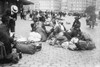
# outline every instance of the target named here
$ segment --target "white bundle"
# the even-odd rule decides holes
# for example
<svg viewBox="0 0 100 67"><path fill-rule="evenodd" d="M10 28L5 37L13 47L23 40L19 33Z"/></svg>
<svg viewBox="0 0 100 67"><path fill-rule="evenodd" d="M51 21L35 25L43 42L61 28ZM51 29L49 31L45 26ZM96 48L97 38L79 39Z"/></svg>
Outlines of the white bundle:
<svg viewBox="0 0 100 67"><path fill-rule="evenodd" d="M15 40L19 41L17 42L23 42L27 41L27 38L21 36Z"/></svg>
<svg viewBox="0 0 100 67"><path fill-rule="evenodd" d="M62 47L66 49L69 48L67 49L75 50L77 48L76 45L71 42L67 42L69 41L62 43Z"/></svg>
<svg viewBox="0 0 100 67"><path fill-rule="evenodd" d="M75 50L77 48L75 44L71 42L69 42L68 48L72 50Z"/></svg>
<svg viewBox="0 0 100 67"><path fill-rule="evenodd" d="M69 44L68 40L67 42L63 42L62 45L63 48L67 49L69 45Z"/></svg>
<svg viewBox="0 0 100 67"><path fill-rule="evenodd" d="M32 41L36 42L41 40L41 35L39 33L35 32L30 32L28 39L28 41Z"/></svg>
<svg viewBox="0 0 100 67"><path fill-rule="evenodd" d="M71 40L71 42L75 44L76 43L78 43L79 39L77 37L73 37Z"/></svg>

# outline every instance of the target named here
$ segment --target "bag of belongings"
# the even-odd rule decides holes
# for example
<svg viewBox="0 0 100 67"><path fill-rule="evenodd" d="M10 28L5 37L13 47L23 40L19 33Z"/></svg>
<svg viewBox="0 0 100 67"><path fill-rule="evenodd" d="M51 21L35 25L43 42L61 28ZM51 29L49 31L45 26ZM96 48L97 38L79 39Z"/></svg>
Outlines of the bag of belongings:
<svg viewBox="0 0 100 67"><path fill-rule="evenodd" d="M66 42L64 42L60 45L64 48L67 49L69 45L69 42L67 40Z"/></svg>
<svg viewBox="0 0 100 67"><path fill-rule="evenodd" d="M69 44L68 47L68 49L72 50L76 50L77 49L76 45L72 42L71 41L67 44Z"/></svg>
<svg viewBox="0 0 100 67"><path fill-rule="evenodd" d="M35 32L30 32L28 39L28 41L30 41L37 42L41 40L41 35L39 33Z"/></svg>
<svg viewBox="0 0 100 67"><path fill-rule="evenodd" d="M71 40L72 43L78 43L79 39L77 37L73 37Z"/></svg>
<svg viewBox="0 0 100 67"><path fill-rule="evenodd" d="M25 44L21 43L19 43L16 45L17 51L28 54L33 54L37 51L40 51L42 47L42 44L38 43L29 43Z"/></svg>
<svg viewBox="0 0 100 67"><path fill-rule="evenodd" d="M76 50L78 48L76 44L78 43L79 39L77 37L73 37L68 44L69 44L68 47L68 49L72 50Z"/></svg>
<svg viewBox="0 0 100 67"><path fill-rule="evenodd" d="M74 37L71 41L67 41L62 43L62 47L66 49L75 50L77 49L77 47L75 43L77 42L77 38L75 39Z"/></svg>
<svg viewBox="0 0 100 67"><path fill-rule="evenodd" d="M88 36L84 39L86 40L80 40L76 37L72 38L71 41L71 42L75 44L78 50L91 50L95 48L95 45L91 38Z"/></svg>
<svg viewBox="0 0 100 67"><path fill-rule="evenodd" d="M95 48L96 48L95 43L92 41L87 41L79 40L78 45L79 45L79 49L82 50L91 50Z"/></svg>

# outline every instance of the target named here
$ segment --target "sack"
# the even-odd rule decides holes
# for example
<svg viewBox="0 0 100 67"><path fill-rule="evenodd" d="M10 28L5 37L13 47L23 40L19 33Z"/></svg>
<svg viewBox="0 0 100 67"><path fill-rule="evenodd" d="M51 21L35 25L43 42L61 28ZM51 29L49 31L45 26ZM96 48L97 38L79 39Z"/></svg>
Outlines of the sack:
<svg viewBox="0 0 100 67"><path fill-rule="evenodd" d="M78 44L77 45L78 49L83 50L85 50L87 47L87 42L82 40L79 40Z"/></svg>
<svg viewBox="0 0 100 67"><path fill-rule="evenodd" d="M0 44L0 59L4 59L7 55L5 47L3 43L1 41Z"/></svg>
<svg viewBox="0 0 100 67"><path fill-rule="evenodd" d="M72 43L78 43L79 39L77 37L73 37L71 40Z"/></svg>
<svg viewBox="0 0 100 67"><path fill-rule="evenodd" d="M73 50L77 49L76 45L71 42L69 42L68 49Z"/></svg>
<svg viewBox="0 0 100 67"><path fill-rule="evenodd" d="M87 44L87 48L85 49L90 50L91 50L95 48L96 48L95 43L91 41L88 41Z"/></svg>
<svg viewBox="0 0 100 67"><path fill-rule="evenodd" d="M79 44L78 42L79 47L78 48L82 50L91 50L97 47L95 45L92 41L85 41L79 40Z"/></svg>
<svg viewBox="0 0 100 67"><path fill-rule="evenodd" d="M16 47L17 51L28 54L34 54L36 52L36 48L34 44L35 43L27 44L28 45L20 43L16 45Z"/></svg>
<svg viewBox="0 0 100 67"><path fill-rule="evenodd" d="M67 49L69 45L69 42L64 42L60 45L64 48Z"/></svg>

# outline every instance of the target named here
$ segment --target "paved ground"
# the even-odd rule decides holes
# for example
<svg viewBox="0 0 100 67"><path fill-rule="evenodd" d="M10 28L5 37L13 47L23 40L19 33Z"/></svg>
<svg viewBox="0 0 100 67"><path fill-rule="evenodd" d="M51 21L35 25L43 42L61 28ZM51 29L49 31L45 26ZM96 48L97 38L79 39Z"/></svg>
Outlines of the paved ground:
<svg viewBox="0 0 100 67"><path fill-rule="evenodd" d="M10 65L12 64L7 65L7 64L0 66L1 67L96 67L96 66L100 67L100 43L99 39L100 41L100 24L97 24L99 25L94 28L96 29L89 29L85 24L85 19L83 18L80 20L82 24L81 30L82 28L82 31L89 33L93 39L95 43L97 48L93 50L89 51L91 50L87 51L71 51L67 49L60 48L51 46L46 43L41 44L43 45L43 47L41 51L36 53L33 55L23 54L23 58L20 60L18 64ZM18 35L15 36L19 37L18 34L19 35L23 36L28 37L28 33L29 33L31 29L29 25L30 25L31 21L28 21L20 20L20 18L18 18L16 29L16 34ZM73 17L67 17L67 19L72 25L73 19ZM72 26L70 25L66 25L66 28L68 29Z"/></svg>

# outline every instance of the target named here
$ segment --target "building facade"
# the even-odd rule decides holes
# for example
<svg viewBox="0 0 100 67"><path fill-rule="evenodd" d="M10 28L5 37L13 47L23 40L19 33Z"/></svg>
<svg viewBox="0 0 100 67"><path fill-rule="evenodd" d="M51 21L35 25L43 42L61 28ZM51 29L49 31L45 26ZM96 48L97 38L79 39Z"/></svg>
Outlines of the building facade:
<svg viewBox="0 0 100 67"><path fill-rule="evenodd" d="M31 9L36 10L40 10L47 11L45 10L52 11L64 11L64 12L68 11L69 13L69 11L78 12L84 12L86 8L87 7L91 5L96 5L95 1L96 3L96 0L30 0L34 2L34 5L31 5ZM100 0L98 0L98 1L99 1Z"/></svg>
<svg viewBox="0 0 100 67"><path fill-rule="evenodd" d="M34 4L34 5L33 9L36 10L40 10L47 11L45 10L52 11L60 11L61 9L61 0L33 0Z"/></svg>
<svg viewBox="0 0 100 67"><path fill-rule="evenodd" d="M87 7L92 5L96 5L96 0L62 0L61 4L62 2L61 10L63 11L67 10L67 11L80 12L84 12L86 8Z"/></svg>

